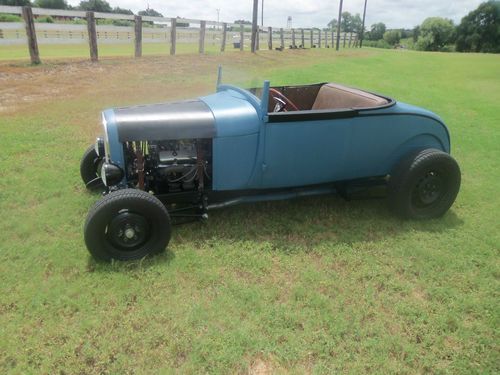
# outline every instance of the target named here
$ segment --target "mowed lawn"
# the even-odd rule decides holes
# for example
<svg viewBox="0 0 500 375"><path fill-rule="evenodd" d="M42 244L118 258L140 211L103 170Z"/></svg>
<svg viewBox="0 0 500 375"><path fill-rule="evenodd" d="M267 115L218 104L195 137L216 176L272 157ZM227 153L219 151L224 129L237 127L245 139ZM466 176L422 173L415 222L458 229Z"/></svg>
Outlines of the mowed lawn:
<svg viewBox="0 0 500 375"><path fill-rule="evenodd" d="M146 57L142 59L106 59L95 65L85 62L56 62L32 68L17 62L0 66L0 373L88 374L163 373L378 373L496 374L500 372L499 340L500 160L500 55L425 53L368 49L339 52L320 50L251 53L206 56ZM79 176L79 156L100 132L100 111L107 107L195 97L213 91L218 63L226 67L226 78L257 84L262 76L279 85L334 81L371 90L433 110L447 122L452 136L452 153L462 167L462 188L454 207L441 219L422 222L400 221L387 210L384 200L357 200L348 202L334 196L240 206L211 212L209 221L176 227L168 250L163 255L131 263L95 264L83 244L82 229L87 211L100 196L86 193Z"/></svg>

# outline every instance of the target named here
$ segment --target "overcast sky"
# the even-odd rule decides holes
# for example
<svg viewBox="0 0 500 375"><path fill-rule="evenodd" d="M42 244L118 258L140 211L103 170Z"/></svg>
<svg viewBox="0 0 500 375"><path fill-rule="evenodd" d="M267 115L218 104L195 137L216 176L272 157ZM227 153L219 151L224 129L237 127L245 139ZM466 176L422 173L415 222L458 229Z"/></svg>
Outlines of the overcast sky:
<svg viewBox="0 0 500 375"><path fill-rule="evenodd" d="M487 0L368 0L366 23L367 27L376 22L383 22L390 28L411 28L419 24L427 17L436 16L450 18L456 23L469 12L473 10L482 2ZM251 20L253 0L107 0L113 7L117 6L130 9L135 12L144 9L148 6L158 11L167 17L180 17L197 19L216 20L218 15L216 9L220 9L220 21L232 22L237 19L244 19ZM294 27L325 27L330 20L337 17L340 0L264 0L264 24L268 26L282 27L286 26L287 15L292 17ZM344 0L343 10L362 15L364 0ZM69 0L70 4L77 5L80 0ZM259 13L261 0L259 0Z"/></svg>

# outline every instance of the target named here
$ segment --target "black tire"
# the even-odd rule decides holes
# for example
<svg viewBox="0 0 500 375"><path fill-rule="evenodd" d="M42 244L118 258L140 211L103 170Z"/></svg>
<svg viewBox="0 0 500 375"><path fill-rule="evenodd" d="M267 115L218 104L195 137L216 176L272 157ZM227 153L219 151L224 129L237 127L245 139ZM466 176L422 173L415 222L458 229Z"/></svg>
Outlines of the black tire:
<svg viewBox="0 0 500 375"><path fill-rule="evenodd" d="M426 149L414 152L405 157L396 165L391 174L388 185L388 202L391 209L401 217L409 219L426 219L439 217L445 214L454 202L460 189L461 177L460 169L456 161L448 154L436 149Z"/></svg>
<svg viewBox="0 0 500 375"><path fill-rule="evenodd" d="M88 214L84 227L84 235L86 246L94 258L105 261L116 260L132 260L141 259L148 255L159 253L167 247L171 234L171 221L166 208L156 197L143 191L134 189L124 189L109 194L95 204ZM134 237L128 236L134 233Z"/></svg>
<svg viewBox="0 0 500 375"><path fill-rule="evenodd" d="M90 145L84 153L81 160L80 167L80 171L81 177L87 189L92 190L99 190L104 188L104 184L98 175L98 171L102 163L102 158L98 156L95 150L94 145Z"/></svg>

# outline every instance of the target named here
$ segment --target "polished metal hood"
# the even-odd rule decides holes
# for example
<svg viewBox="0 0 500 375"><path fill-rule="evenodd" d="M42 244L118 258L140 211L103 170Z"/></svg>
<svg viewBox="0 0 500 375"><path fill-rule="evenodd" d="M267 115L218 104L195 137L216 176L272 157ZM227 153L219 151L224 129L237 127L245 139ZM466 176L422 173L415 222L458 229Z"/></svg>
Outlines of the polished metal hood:
<svg viewBox="0 0 500 375"><path fill-rule="evenodd" d="M199 100L191 100L179 102L166 103L120 108L114 109L114 115L118 133L119 142L134 141L159 140L171 140L201 138L213 138L215 135L215 120L211 110L205 103Z"/></svg>

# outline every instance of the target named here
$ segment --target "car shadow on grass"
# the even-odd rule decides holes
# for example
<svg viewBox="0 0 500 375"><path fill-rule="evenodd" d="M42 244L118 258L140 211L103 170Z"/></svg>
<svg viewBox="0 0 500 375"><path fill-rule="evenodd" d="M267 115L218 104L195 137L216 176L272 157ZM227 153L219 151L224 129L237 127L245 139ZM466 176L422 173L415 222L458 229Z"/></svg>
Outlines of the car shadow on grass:
<svg viewBox="0 0 500 375"><path fill-rule="evenodd" d="M157 265L164 264L169 265L175 258L175 253L167 248L165 251L155 256L148 256L139 260L129 261L113 261L109 262L101 261L95 259L89 255L86 268L87 272L106 273L113 272L117 272L121 273L125 272L130 273L138 273Z"/></svg>
<svg viewBox="0 0 500 375"><path fill-rule="evenodd" d="M175 251L171 248L179 246L197 249L223 242L237 246L242 242L265 243L274 251L291 254L302 252L309 252L322 245L333 246L344 245L351 246L357 243L375 243L403 235L408 232L443 233L463 225L463 220L456 215L452 208L441 218L423 221L403 220L395 216L387 207L385 198L347 200L335 195L325 196L309 197L280 201L246 204L210 211L208 222L195 222L174 226L169 248L160 254L139 260L126 262L114 261L110 263L96 261L89 256L87 267L88 272L117 272L138 273L155 266L169 264L175 259Z"/></svg>
<svg viewBox="0 0 500 375"><path fill-rule="evenodd" d="M463 220L458 217L452 209L441 218L423 221L403 220L395 216L387 207L385 199L356 199L348 201L334 195L294 199L286 201L265 202L254 204L246 204L209 212L209 220L204 223L200 222L174 227L173 236L171 243L191 245L197 248L210 241L228 241L232 242L245 241L268 242L276 250L286 252L309 251L323 244L335 245L340 244L350 245L361 242L376 242L385 240L389 237L397 237L411 231L434 233L442 233L463 225Z"/></svg>

